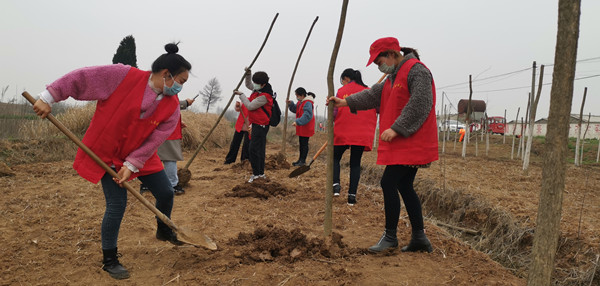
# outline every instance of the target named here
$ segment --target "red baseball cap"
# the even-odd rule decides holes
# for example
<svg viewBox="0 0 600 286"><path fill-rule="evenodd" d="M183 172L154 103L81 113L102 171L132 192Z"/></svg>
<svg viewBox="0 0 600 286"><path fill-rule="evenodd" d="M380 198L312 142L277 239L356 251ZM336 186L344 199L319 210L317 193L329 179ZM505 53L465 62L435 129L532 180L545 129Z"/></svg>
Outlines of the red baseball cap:
<svg viewBox="0 0 600 286"><path fill-rule="evenodd" d="M368 67L373 62L380 53L390 50L393 50L400 51L401 48L397 39L392 37L387 37L385 38L381 38L372 43L369 50L370 56L370 57L367 64Z"/></svg>

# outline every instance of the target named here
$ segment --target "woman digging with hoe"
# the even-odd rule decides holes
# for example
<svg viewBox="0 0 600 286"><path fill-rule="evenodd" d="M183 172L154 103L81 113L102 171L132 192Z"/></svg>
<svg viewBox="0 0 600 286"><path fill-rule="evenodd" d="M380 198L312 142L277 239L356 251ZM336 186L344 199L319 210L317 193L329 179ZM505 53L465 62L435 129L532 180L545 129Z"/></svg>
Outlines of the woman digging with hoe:
<svg viewBox="0 0 600 286"><path fill-rule="evenodd" d="M121 184L136 177L149 188L156 200L156 208L170 218L173 205L173 190L156 153L157 149L173 132L179 121L180 112L177 95L188 78L191 64L178 54L177 44L167 44L164 49L168 52L158 57L152 65L152 71L143 71L133 67L120 64L82 68L69 73L47 86L33 106L37 115L44 118L50 113L52 104L71 97L78 100L97 100L97 108L82 142L118 173L120 180L112 177L79 148L73 166L80 176L93 183L101 182L106 202L106 207L101 228L101 234L103 257L103 269L116 279L127 279L130 273L119 263L117 256L117 242L120 226L127 203L127 192ZM177 245L181 245L176 233L157 218L157 227L156 238Z"/></svg>
<svg viewBox="0 0 600 286"><path fill-rule="evenodd" d="M385 215L385 231L379 241L368 249L372 252L380 252L398 247L397 231L400 209L399 192L404 202L412 228L412 236L409 244L401 249L408 252L422 251L432 252L432 245L425 234L420 200L413 187L413 182L419 167L429 167L432 162L438 159L438 145L435 112L435 87L431 73L419 59L417 51L411 48L401 48L396 38L387 37L376 40L370 47L370 56L367 66L374 62L381 72L389 74L384 83L374 85L370 88L342 99L338 97L329 97L328 102L332 101L335 107L348 106L352 112L380 107L380 142L378 148L377 164L386 166L380 183L383 191Z"/></svg>

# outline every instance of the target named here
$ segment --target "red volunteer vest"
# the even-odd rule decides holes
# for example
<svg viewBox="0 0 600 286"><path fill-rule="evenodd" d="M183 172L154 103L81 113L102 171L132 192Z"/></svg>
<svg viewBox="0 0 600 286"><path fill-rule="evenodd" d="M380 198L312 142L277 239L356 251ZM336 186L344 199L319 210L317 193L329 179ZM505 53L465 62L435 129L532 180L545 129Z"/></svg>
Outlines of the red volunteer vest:
<svg viewBox="0 0 600 286"><path fill-rule="evenodd" d="M419 130L407 138L399 135L390 142L379 141L377 164L382 165L418 165L430 163L438 159L438 149L437 128L435 114L435 85L432 79L432 86L433 104L427 118ZM390 128L395 121L401 114L403 109L409 101L410 95L407 84L407 77L410 70L416 63L422 63L416 59L410 59L403 64L399 71L393 84L390 79L387 79L384 85L382 93L380 109L380 135L384 131Z"/></svg>
<svg viewBox="0 0 600 286"><path fill-rule="evenodd" d="M140 119L142 98L148 83L150 72L140 70L132 67L122 82L108 99L97 102L97 107L89 127L82 141L87 146L104 162L110 166L114 165L118 171L121 168L126 157L133 151L139 147L160 123L168 119L178 106L178 99L174 96L167 96L162 99L153 114L146 118ZM73 166L80 176L93 183L97 183L102 177L107 172L83 151L79 148ZM155 173L163 169L161 162L155 151L153 155L148 159L138 173L132 174L131 179L143 175Z"/></svg>
<svg viewBox="0 0 600 286"><path fill-rule="evenodd" d="M240 109L240 113L238 117L236 122L235 127L236 132L242 132L242 129L245 122L245 118L247 119L249 115L248 114L249 111L245 105L241 104Z"/></svg>
<svg viewBox="0 0 600 286"><path fill-rule="evenodd" d="M268 101L265 105L254 110L249 110L249 120L250 124L269 125L272 106L273 104L273 99L271 95L266 93L253 92L248 100L252 101L257 98L261 96L265 96ZM262 109L266 109L267 113Z"/></svg>
<svg viewBox="0 0 600 286"><path fill-rule="evenodd" d="M339 146L348 145L365 146L365 151L371 151L377 122L377 114L375 109L367 110L360 110L355 114L351 113L349 107L342 107L337 109L337 115L334 121L334 145ZM339 89L336 96L343 99L355 93L359 92L368 88L360 85L352 81Z"/></svg>
<svg viewBox="0 0 600 286"><path fill-rule="evenodd" d="M309 100L313 106L313 116L307 124L301 126L297 125L296 126L296 132L297 136L307 137L311 137L314 135L315 131L315 125L314 106L314 102L311 100L306 99L308 100L304 100L297 104L296 109L296 119L301 118L304 112L304 106Z"/></svg>

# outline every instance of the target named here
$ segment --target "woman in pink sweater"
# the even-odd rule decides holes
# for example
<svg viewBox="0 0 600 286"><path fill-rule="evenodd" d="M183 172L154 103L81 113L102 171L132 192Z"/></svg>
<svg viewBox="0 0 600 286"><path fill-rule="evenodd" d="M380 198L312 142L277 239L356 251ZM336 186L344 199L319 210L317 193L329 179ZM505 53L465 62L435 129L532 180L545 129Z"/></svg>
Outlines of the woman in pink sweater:
<svg viewBox="0 0 600 286"><path fill-rule="evenodd" d="M118 172L120 179L113 178L100 167L83 150L78 150L73 167L84 179L94 183L101 182L105 197L106 205L101 230L103 257L103 269L116 279L127 279L130 273L119 263L117 256L117 242L120 226L127 203L127 192L120 184L137 176L149 188L156 199L156 207L169 218L173 205L173 190L156 153L157 149L173 132L179 120L180 113L177 95L188 78L191 64L178 54L177 44L167 44L164 49L168 52L158 57L152 65L152 71L143 71L133 67L119 64L105 66L87 67L70 72L49 85L41 94L33 108L38 115L44 118L50 113L52 104L71 97L78 100L97 101L96 112L82 141L87 146L106 163ZM156 234L157 239L178 245L182 244L177 238L176 234L166 225L157 219L158 226Z"/></svg>

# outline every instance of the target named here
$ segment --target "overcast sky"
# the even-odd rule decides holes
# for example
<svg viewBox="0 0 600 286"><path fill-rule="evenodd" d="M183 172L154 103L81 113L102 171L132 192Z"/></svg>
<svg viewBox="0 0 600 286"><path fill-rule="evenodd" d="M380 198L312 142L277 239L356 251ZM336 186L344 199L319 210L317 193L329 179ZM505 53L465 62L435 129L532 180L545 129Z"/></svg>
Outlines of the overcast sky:
<svg viewBox="0 0 600 286"><path fill-rule="evenodd" d="M217 105L224 106L242 76L244 67L249 65L259 49L274 16L280 13L267 43L252 71L264 70L269 74L280 105L284 103L293 69L304 40L315 17L319 17L298 68L292 90L300 86L316 93L317 111L321 116L327 91L327 72L338 27L342 1L327 0L279 1L256 0L252 1L197 1L59 0L48 1L18 0L0 0L0 36L2 40L0 62L0 87L10 86L8 94L12 96L25 90L37 95L48 84L68 72L80 67L109 64L121 40L131 34L136 42L138 67L148 70L155 59L164 52L164 44L180 40L180 53L193 64L192 75L180 94L180 98L192 98L214 76L221 82L224 99ZM422 60L432 71L437 87L437 110L441 110L442 94L446 93L445 104L449 101L455 107L460 99L468 99L468 76L473 75L473 99L486 100L489 116L503 115L506 108L508 120L513 120L519 107L523 116L531 86L531 67L533 60L546 65L543 90L536 118L547 117L556 40L558 0L402 1L350 0L344 33L335 69L334 82L336 91L340 86L339 77L344 68L359 68L367 85L375 83L381 75L374 64L366 68L370 43L381 37L393 36L399 39L400 45L418 49ZM576 78L588 78L575 81L572 113L579 113L584 87L589 87L584 113L600 114L600 0L582 0ZM248 95L249 91L242 86L242 90Z"/></svg>

